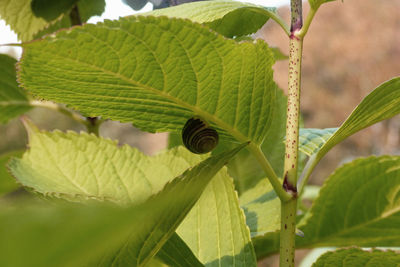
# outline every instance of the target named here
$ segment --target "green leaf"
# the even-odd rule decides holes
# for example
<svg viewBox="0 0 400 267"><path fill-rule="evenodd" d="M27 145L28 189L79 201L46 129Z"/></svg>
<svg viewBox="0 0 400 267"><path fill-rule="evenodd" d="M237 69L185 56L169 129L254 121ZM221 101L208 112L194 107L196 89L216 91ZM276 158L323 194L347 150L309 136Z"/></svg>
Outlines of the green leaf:
<svg viewBox="0 0 400 267"><path fill-rule="evenodd" d="M80 266L89 260L98 263L94 266L109 266L109 262L117 266L142 266L156 253L169 238L196 202L210 180L229 159L243 147L243 145L234 150L209 158L186 172L166 185L158 194L131 208L124 209L107 207L75 206L57 207L53 205L49 207L31 207L27 205L17 208L6 206L0 207L0 257L4 266ZM118 251L118 257L111 252ZM109 259L107 255L113 255Z"/></svg>
<svg viewBox="0 0 400 267"><path fill-rule="evenodd" d="M328 140L310 159L303 172L301 179L303 183L307 181L313 170L316 165L329 150L342 141L353 134L367 127L383 120L388 119L400 113L400 77L396 77L382 84L375 89L367 96L361 102L352 113L333 135Z"/></svg>
<svg viewBox="0 0 400 267"><path fill-rule="evenodd" d="M283 141L285 134L285 129L287 97L282 90L277 88L276 99L274 103L272 121L266 136L261 146L263 152L271 164L274 170L278 175L282 175L285 149ZM235 179L235 187L239 192L241 194L254 186L261 180L265 178L265 173L260 166L260 165L251 153L247 150L243 150L227 164L229 174ZM214 152L216 152L225 150L233 147L231 143L221 143Z"/></svg>
<svg viewBox="0 0 400 267"><path fill-rule="evenodd" d="M271 122L276 90L271 68L274 62L271 51L264 42L250 43L238 43L215 34L203 26L192 23L186 20L148 17L130 17L95 25L89 24L66 31L61 31L55 36L49 36L42 40L25 44L23 56L20 63L19 79L26 88L39 97L63 103L81 111L87 116L100 116L124 122L132 122L138 127L147 131L171 131L180 132L187 119L195 115L202 117L219 131L221 136L235 139L241 142L253 141L258 144L262 141L268 130Z"/></svg>
<svg viewBox="0 0 400 267"><path fill-rule="evenodd" d="M278 19L276 8L258 6L253 4L233 1L221 0L215 1L202 1L189 3L167 8L155 10L144 14L144 15L161 16L189 19L198 23L203 23L219 33L227 37L241 36L250 34L255 32L263 26L267 22L269 18Z"/></svg>
<svg viewBox="0 0 400 267"><path fill-rule="evenodd" d="M181 210L181 213L172 213L171 211L165 213L165 218L174 223L167 233L161 241L151 240L145 241L144 247L139 249L139 255L135 254L138 249L138 236L147 237L147 235L142 235L139 230L133 233L122 248L115 253L111 254L107 259L101 261L101 266L108 266L112 265L121 266L126 266L130 265L132 261L138 259L144 255L153 256L156 249L160 249L165 241L171 237L176 228L181 223L202 193L207 184L211 179L226 163L230 159L247 144L243 144L233 150L211 157L192 168L187 171L167 185L165 188L172 186L178 180L184 181L196 179L196 182L183 185L175 190L168 191L168 198L161 199L164 202L158 202L147 209L147 212L152 216L154 210L160 210L164 211L170 209L174 210L185 205L185 202L175 196L181 194L187 198L193 200ZM168 225L157 217L152 217L154 224L154 228L150 237L153 235L157 236L159 230L166 229ZM141 222L145 221L147 223L149 219L141 218ZM150 250L151 246L155 246L154 250ZM164 189L160 194L166 190Z"/></svg>
<svg viewBox="0 0 400 267"><path fill-rule="evenodd" d="M54 20L64 13L71 10L71 8L79 1L77 0L61 0L57 1L49 0L32 0L31 4L31 8L33 13L36 17L44 18L45 20L50 22L50 21Z"/></svg>
<svg viewBox="0 0 400 267"><path fill-rule="evenodd" d="M15 65L17 61L13 58L9 56L4 54L0 54L0 123L7 123L9 120L26 112L31 108L27 97L24 91L19 88L16 79L16 72Z"/></svg>
<svg viewBox="0 0 400 267"><path fill-rule="evenodd" d="M23 153L23 151L12 151L14 152L10 152L0 155L0 196L3 194L11 192L18 188L19 186L9 172L6 167L7 162L9 161L11 157L20 157Z"/></svg>
<svg viewBox="0 0 400 267"><path fill-rule="evenodd" d="M300 128L299 139L299 150L305 154L309 156L310 156L318 151L327 141L335 132L338 128L312 129L314 128L302 128L301 130Z"/></svg>
<svg viewBox="0 0 400 267"><path fill-rule="evenodd" d="M184 241L180 238L178 234L174 233L159 251L157 254L157 257L170 266L181 267L199 267L204 266L196 257Z"/></svg>
<svg viewBox="0 0 400 267"><path fill-rule="evenodd" d="M133 150L127 147L117 148L113 142L85 134L79 135L72 133L63 134L59 132L49 133L41 133L31 127L30 132L30 151L24 155L22 160L13 159L10 164L11 171L20 179L36 177L36 186L31 182L37 191L42 192L43 188L56 192L61 196L67 199L71 198L72 192L64 190L61 185L68 187L64 181L69 181L79 188L81 197L104 198L124 203L126 199L124 190L137 189L130 197L130 203L137 204L137 210L131 210L127 212L136 220L130 221L129 238L125 231L124 244L103 256L100 260L94 259L96 266L109 266L113 264L117 266L131 266L142 265L154 255L170 237L200 196L210 180L244 145L239 146L235 149L210 158L191 168L170 182L156 195L147 193L147 198L143 199L146 192L141 192L143 185L135 186L134 182L143 183L143 178L147 178L148 183L144 188L150 184L155 187L160 183L157 179L165 180L171 176L172 169L179 169L180 165L199 160L198 156L185 159L168 155L169 161L167 167L163 166L161 161L159 168L152 168L153 176L149 177L146 173L140 173L142 180L137 178L138 173L146 170L142 168L137 171L129 166L138 161L142 164L139 167L143 168L145 163L145 157L137 154L135 158L130 158L129 161L123 160L122 156L130 157ZM122 175L127 168L130 172L129 182ZM94 188L92 178L96 173L97 183ZM68 161L72 161L67 168L60 169ZM105 193L93 194L93 188ZM25 168L29 164L31 173L27 173ZM41 155L40 159L34 160L33 155ZM68 179L72 173L77 178L72 180ZM48 266L48 264L38 264L34 266ZM108 224L100 219L99 224ZM55 181L47 180L51 176ZM107 192L111 192L109 196L104 196ZM123 183L127 184L126 188L122 187ZM60 180L58 175L63 175ZM93 158L87 158L90 154ZM69 146L69 151L65 150ZM48 168L43 167L47 164Z"/></svg>
<svg viewBox="0 0 400 267"><path fill-rule="evenodd" d="M120 203L139 203L161 190L165 184L180 174L185 170L203 160L205 156L196 155L182 147L161 153L153 157L146 156L138 150L127 145L118 147L116 142L85 133L78 134L74 132L63 133L59 131L49 132L41 132L29 122L25 121L29 137L29 150L23 155L22 159L12 159L9 164L11 172L21 184L43 194L59 196L71 200L79 201L87 198L104 199Z"/></svg>
<svg viewBox="0 0 400 267"><path fill-rule="evenodd" d="M311 215L302 229L305 236L300 244L306 242L321 246L347 246L351 245L364 246L400 246L400 230L398 226L400 222L400 196L399 192L400 184L400 157L381 156L356 160L337 169L329 178L320 191L320 195L314 203L310 211Z"/></svg>
<svg viewBox="0 0 400 267"><path fill-rule="evenodd" d="M213 179L204 191L202 196L182 223L178 229L177 232L191 249L201 262L206 266L257 266L253 247L251 243L250 235L245 220L245 216L239 206L237 194L234 189L233 182L225 170L221 170Z"/></svg>
<svg viewBox="0 0 400 267"><path fill-rule="evenodd" d="M382 266L380 267L391 266L398 266L400 259L400 254L393 251L383 251L375 249L371 251L366 251L356 248L351 248L349 249L343 249L323 254L312 266L315 267L326 267L330 266L341 267L375 267Z"/></svg>
<svg viewBox="0 0 400 267"><path fill-rule="evenodd" d="M311 8L315 10L317 10L320 6L321 5L328 2L332 1L336 1L334 0L308 0L309 3Z"/></svg>
<svg viewBox="0 0 400 267"><path fill-rule="evenodd" d="M18 39L24 42L32 40L35 36L36 39L44 34L53 32L63 27L70 27L70 21L67 13L62 14L55 19L49 22L42 18L35 16L31 8L31 0L2 0L0 3L0 15L18 36ZM80 0L77 7L82 11L80 12L82 21L85 22L92 16L101 14L104 10L105 2L104 0ZM50 27L51 31L44 29ZM60 2L58 1L50 1L53 2ZM37 33L41 32L41 34Z"/></svg>
<svg viewBox="0 0 400 267"><path fill-rule="evenodd" d="M399 192L400 184L400 157L381 156L356 160L339 168L329 177L320 191L319 197L315 200L311 209L299 223L297 227L304 233L304 237L296 237L296 248L330 246L349 246L353 245L367 247L385 246L389 247L400 246L400 230L398 226L400 222L400 196ZM268 233L262 237L258 237L253 240L257 256L262 257L279 250L279 232L274 233Z"/></svg>
<svg viewBox="0 0 400 267"><path fill-rule="evenodd" d="M242 194L240 198L241 206L245 212L247 225L249 226L252 238L253 237L261 236L270 232L274 232L280 230L280 201L268 180L263 178L256 186Z"/></svg>

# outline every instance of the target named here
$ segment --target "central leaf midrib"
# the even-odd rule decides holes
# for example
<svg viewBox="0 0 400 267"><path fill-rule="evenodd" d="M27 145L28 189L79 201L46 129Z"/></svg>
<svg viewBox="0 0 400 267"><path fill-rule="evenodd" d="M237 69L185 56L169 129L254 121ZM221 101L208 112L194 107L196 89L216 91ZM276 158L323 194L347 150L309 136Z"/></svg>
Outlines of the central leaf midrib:
<svg viewBox="0 0 400 267"><path fill-rule="evenodd" d="M42 52L59 58L65 61L70 61L77 64L81 64L102 72L109 75L122 80L134 86L148 90L173 102L187 109L192 111L196 114L207 120L212 122L224 129L234 137L240 142L245 142L249 141L250 137L246 137L240 132L226 123L222 121L217 117L202 110L195 106L189 104L158 89L145 85L138 82L130 79L118 73L113 72L97 66L93 65L71 58L63 57L58 54L54 54L47 50ZM118 95L114 97L121 98ZM125 98L129 100L132 98ZM23 60L20 61L23 62Z"/></svg>

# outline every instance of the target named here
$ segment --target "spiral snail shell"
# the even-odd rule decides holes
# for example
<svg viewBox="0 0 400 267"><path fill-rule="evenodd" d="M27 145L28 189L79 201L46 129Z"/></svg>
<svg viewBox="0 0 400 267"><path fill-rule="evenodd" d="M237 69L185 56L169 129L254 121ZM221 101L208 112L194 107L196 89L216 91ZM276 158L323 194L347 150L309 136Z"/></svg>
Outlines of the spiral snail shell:
<svg viewBox="0 0 400 267"><path fill-rule="evenodd" d="M182 130L182 139L185 146L188 150L194 153L199 154L203 154L209 152L217 146L219 137L217 131L210 127L206 122L201 119L197 117L193 117L188 120Z"/></svg>

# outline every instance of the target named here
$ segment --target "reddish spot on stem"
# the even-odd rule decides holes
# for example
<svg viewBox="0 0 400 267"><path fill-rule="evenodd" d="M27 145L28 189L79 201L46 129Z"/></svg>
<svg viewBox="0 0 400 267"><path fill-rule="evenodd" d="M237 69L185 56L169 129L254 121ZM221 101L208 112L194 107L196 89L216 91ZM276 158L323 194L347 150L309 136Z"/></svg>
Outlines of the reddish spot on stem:
<svg viewBox="0 0 400 267"><path fill-rule="evenodd" d="M295 196L297 196L297 188L289 182L288 178L288 174L287 171L284 177L283 186L283 187L286 192L290 192Z"/></svg>

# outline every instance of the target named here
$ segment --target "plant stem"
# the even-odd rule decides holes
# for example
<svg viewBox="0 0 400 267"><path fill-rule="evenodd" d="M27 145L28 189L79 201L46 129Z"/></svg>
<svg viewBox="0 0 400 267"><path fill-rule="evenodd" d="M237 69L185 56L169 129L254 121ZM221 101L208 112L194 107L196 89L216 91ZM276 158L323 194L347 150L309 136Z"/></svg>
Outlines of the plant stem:
<svg viewBox="0 0 400 267"><path fill-rule="evenodd" d="M302 13L302 0L291 0L291 29L289 45L289 72L287 112L286 131L286 138L283 187L285 191L291 194L291 199L287 201L281 200L281 221L280 244L280 266L294 267L295 245L296 217L297 211L297 174L299 129L300 107L301 70L303 37L299 34L303 26Z"/></svg>
<svg viewBox="0 0 400 267"><path fill-rule="evenodd" d="M286 191L293 193L291 194L297 193L297 172L298 150L300 103L301 70L302 44L302 39L297 37L295 32L292 32L289 44L289 71L288 94L287 114L286 131L285 163L284 164L284 183L283 185Z"/></svg>
<svg viewBox="0 0 400 267"><path fill-rule="evenodd" d="M281 221L280 244L280 267L287 266L294 266L295 252L295 238L296 224L297 202L297 198L293 198L287 202L281 202Z"/></svg>
<svg viewBox="0 0 400 267"><path fill-rule="evenodd" d="M79 11L77 4L75 4L71 10L69 15L71 24L73 26L78 25L82 25L82 22Z"/></svg>
<svg viewBox="0 0 400 267"><path fill-rule="evenodd" d="M87 122L86 126L88 131L88 133L92 133L96 135L97 136L99 136L99 127L102 122L96 117L87 117Z"/></svg>
<svg viewBox="0 0 400 267"><path fill-rule="evenodd" d="M249 149L259 162L261 166L266 174L269 181L270 182L281 201L287 201L291 199L291 195L289 194L284 190L280 181L276 175L269 162L266 158L260 147L252 143L249 144Z"/></svg>

